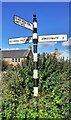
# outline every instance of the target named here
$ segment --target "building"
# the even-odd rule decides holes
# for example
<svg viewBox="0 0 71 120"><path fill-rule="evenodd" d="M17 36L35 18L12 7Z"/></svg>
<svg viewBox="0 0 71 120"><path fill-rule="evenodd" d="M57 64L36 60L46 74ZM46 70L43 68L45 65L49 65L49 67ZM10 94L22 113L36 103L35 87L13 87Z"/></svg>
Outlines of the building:
<svg viewBox="0 0 71 120"><path fill-rule="evenodd" d="M2 58L1 47L0 49L0 70L1 72L2 64L2 60L1 62Z"/></svg>
<svg viewBox="0 0 71 120"><path fill-rule="evenodd" d="M32 48L30 47L26 50L2 50L2 60L4 60L10 64L17 65L17 64L21 64L22 61L29 58L32 58Z"/></svg>
<svg viewBox="0 0 71 120"><path fill-rule="evenodd" d="M53 51L52 56L54 56L58 57L62 54L60 53L59 53L57 48L55 48L54 53Z"/></svg>
<svg viewBox="0 0 71 120"><path fill-rule="evenodd" d="M0 63L1 61L2 54L1 51L1 47L0 49Z"/></svg>

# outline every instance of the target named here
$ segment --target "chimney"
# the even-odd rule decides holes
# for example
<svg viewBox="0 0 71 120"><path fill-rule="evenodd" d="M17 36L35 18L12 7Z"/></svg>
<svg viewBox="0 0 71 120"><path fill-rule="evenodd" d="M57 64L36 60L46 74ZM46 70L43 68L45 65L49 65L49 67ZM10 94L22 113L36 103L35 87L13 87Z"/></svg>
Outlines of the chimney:
<svg viewBox="0 0 71 120"><path fill-rule="evenodd" d="M54 52L58 53L58 49L56 47Z"/></svg>
<svg viewBox="0 0 71 120"><path fill-rule="evenodd" d="M33 57L32 48L30 45L28 48L28 52L29 58L32 58Z"/></svg>
<svg viewBox="0 0 71 120"><path fill-rule="evenodd" d="M57 48L55 48L55 50L53 54L56 56L59 56L61 54L59 53Z"/></svg>

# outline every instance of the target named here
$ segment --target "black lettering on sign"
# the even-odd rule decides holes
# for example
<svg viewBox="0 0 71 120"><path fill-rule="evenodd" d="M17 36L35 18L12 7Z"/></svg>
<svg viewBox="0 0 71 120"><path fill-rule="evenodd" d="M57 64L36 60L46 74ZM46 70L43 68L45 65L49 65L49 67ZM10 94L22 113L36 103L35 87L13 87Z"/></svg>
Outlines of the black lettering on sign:
<svg viewBox="0 0 71 120"><path fill-rule="evenodd" d="M20 41L25 41L21 39Z"/></svg>
<svg viewBox="0 0 71 120"><path fill-rule="evenodd" d="M20 20L22 19L18 18L19 21L22 21Z"/></svg>
<svg viewBox="0 0 71 120"><path fill-rule="evenodd" d="M61 38L64 39L64 36Z"/></svg>
<svg viewBox="0 0 71 120"><path fill-rule="evenodd" d="M42 40L46 40L50 38L42 38Z"/></svg>
<svg viewBox="0 0 71 120"><path fill-rule="evenodd" d="M12 41L9 42L12 43Z"/></svg>
<svg viewBox="0 0 71 120"><path fill-rule="evenodd" d="M23 23L20 24L23 26L25 26L25 24Z"/></svg>
<svg viewBox="0 0 71 120"><path fill-rule="evenodd" d="M18 40L14 40L14 42L20 42Z"/></svg>
<svg viewBox="0 0 71 120"><path fill-rule="evenodd" d="M56 37L57 40L59 37Z"/></svg>
<svg viewBox="0 0 71 120"><path fill-rule="evenodd" d="M14 21L18 24L19 24L19 21Z"/></svg>
<svg viewBox="0 0 71 120"><path fill-rule="evenodd" d="M31 26L30 23L27 22L27 25Z"/></svg>
<svg viewBox="0 0 71 120"><path fill-rule="evenodd" d="M26 21L22 20L22 23L26 24Z"/></svg>
<svg viewBox="0 0 71 120"><path fill-rule="evenodd" d="M22 26L25 26L26 22L27 21L22 20L21 23Z"/></svg>

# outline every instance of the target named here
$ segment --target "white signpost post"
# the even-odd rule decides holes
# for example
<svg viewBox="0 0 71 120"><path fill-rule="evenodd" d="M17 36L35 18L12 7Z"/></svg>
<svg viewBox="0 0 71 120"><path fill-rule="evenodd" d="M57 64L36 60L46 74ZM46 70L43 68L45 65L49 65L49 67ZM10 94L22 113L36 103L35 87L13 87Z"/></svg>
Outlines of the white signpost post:
<svg viewBox="0 0 71 120"><path fill-rule="evenodd" d="M33 56L34 68L33 72L34 86L34 96L37 96L38 94L38 60L37 47L38 41L39 43L48 42L54 42L58 41L56 42L63 41L67 41L67 34L53 35L48 35L38 36L37 33L37 22L36 15L34 15L33 20L33 24L25 20L20 18L21 17L15 16L14 17L14 23L21 26L33 31L33 37L31 36L20 38L15 38L9 39L9 44L23 44L32 43L33 41L33 52L34 50Z"/></svg>

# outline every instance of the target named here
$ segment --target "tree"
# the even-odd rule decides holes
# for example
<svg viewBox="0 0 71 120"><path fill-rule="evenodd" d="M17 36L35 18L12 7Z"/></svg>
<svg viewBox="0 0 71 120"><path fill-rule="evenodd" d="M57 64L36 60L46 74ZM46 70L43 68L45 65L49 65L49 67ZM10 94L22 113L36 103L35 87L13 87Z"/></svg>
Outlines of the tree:
<svg viewBox="0 0 71 120"><path fill-rule="evenodd" d="M4 60L2 62L2 71L3 71L7 70L8 64L8 62Z"/></svg>

